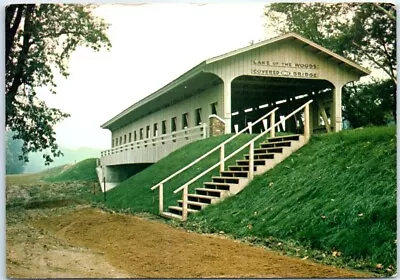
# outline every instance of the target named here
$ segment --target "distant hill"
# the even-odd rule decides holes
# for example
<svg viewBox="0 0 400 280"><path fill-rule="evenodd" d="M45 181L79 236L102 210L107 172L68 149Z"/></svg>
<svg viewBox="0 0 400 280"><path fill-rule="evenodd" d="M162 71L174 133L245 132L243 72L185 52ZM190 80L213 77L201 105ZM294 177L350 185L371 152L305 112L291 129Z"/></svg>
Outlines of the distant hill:
<svg viewBox="0 0 400 280"><path fill-rule="evenodd" d="M42 153L31 153L29 156L29 161L26 165L24 169L23 173L34 173L39 172L46 169L62 165L69 164L74 164L85 159L90 158L96 158L100 157L100 151L102 150L84 147L76 149L63 148L61 147L60 149L63 153L65 155L54 159L54 162L48 166L44 165L43 156L42 158Z"/></svg>
<svg viewBox="0 0 400 280"><path fill-rule="evenodd" d="M96 158L89 158L82 161L80 161L73 165L66 168L57 174L55 173L48 175L43 178L46 181L54 182L71 181L92 181L97 182L97 175L95 170L96 168Z"/></svg>

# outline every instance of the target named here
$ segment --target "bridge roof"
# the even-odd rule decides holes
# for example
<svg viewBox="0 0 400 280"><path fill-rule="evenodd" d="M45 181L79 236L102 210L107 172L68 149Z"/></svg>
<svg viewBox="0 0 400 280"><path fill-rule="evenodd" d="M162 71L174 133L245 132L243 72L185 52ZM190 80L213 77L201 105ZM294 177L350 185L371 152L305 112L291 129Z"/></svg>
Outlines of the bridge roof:
<svg viewBox="0 0 400 280"><path fill-rule="evenodd" d="M285 40L300 42L304 48L308 49L315 54L323 55L327 59L336 64L355 72L360 76L370 75L370 71L354 62L339 55L301 36L295 33L288 33L283 35L259 42L255 44L226 53L206 60L197 65L163 87L124 110L100 126L103 128L113 130L123 126L134 120L144 116L159 109L172 102L184 99L187 95L185 84L192 83L201 83L201 81L210 80L209 84L215 84L219 78L212 74L204 72L205 67L210 64L250 51L254 49ZM163 104L161 104L156 100L162 100Z"/></svg>

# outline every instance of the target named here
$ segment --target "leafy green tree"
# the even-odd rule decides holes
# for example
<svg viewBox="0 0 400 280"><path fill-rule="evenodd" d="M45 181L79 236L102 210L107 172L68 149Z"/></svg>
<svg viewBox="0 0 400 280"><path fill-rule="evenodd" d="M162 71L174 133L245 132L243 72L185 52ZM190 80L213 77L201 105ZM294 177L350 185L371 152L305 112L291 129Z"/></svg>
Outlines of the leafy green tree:
<svg viewBox="0 0 400 280"><path fill-rule="evenodd" d="M394 99L396 94L396 86L389 80L381 80L373 83L363 84L356 84L354 83L344 88L343 95L342 94L343 102L346 105L343 112L344 118L349 121L352 127L354 128L371 125L386 125L393 120L392 113L392 107L394 103Z"/></svg>
<svg viewBox="0 0 400 280"><path fill-rule="evenodd" d="M393 82L397 84L396 74L397 70L396 49L396 11L393 4L387 3L375 4L377 3L273 3L265 7L265 14L269 20L268 26L273 28L279 33L295 32L308 38L330 49L339 54L354 60L359 63L368 62L368 66L383 70Z"/></svg>
<svg viewBox="0 0 400 280"><path fill-rule="evenodd" d="M23 144L21 140L14 140L12 136L14 134L10 131L6 131L6 174L19 174L23 172L26 164L19 155L21 148Z"/></svg>
<svg viewBox="0 0 400 280"><path fill-rule="evenodd" d="M55 124L70 115L55 108L50 108L36 96L36 89L40 87L47 87L52 93L56 93L56 85L54 81L54 73L59 72L63 77L68 77L68 61L73 51L79 46L89 47L96 51L104 47L108 49L112 46L106 33L109 26L103 19L95 17L92 13L95 6L91 5L49 4L21 4L6 6L6 45L5 49L6 61L6 127L14 132L13 139L22 139L21 155L26 162L29 152L39 152L47 150L51 152L43 154L44 162L48 164L53 161L53 157L62 155L56 142L54 128Z"/></svg>
<svg viewBox="0 0 400 280"><path fill-rule="evenodd" d="M386 75L387 81L378 82L374 85L358 85L350 84L345 87L343 98L344 116L356 127L362 125L383 123L387 122L387 112L391 113L392 117L396 122L396 102L397 70L396 47L396 11L394 5L389 3L276 3L265 6L265 14L268 19L268 26L279 33L296 32L339 54L368 67L382 70ZM376 118L382 118L373 122L371 112L377 112Z"/></svg>

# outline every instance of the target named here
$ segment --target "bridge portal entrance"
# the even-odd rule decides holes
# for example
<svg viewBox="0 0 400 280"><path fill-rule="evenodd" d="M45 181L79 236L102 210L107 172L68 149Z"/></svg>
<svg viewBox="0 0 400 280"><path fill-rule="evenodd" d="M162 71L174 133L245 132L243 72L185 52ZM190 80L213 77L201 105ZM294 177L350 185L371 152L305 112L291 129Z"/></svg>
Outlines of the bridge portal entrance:
<svg viewBox="0 0 400 280"><path fill-rule="evenodd" d="M333 129L331 123L333 98L332 93L334 89L334 85L328 81L315 79L311 80L307 79L283 78L243 75L234 79L231 84L231 107L232 113L231 132L239 131L251 123L252 123L274 108L280 107L275 121L279 121L280 116L284 116L290 113L295 109L311 99L315 101L311 105L310 111L312 123L311 125L313 133L318 133ZM281 126L277 129L298 133L301 133L300 121L295 118L289 120L285 123L285 127ZM266 129L263 123L259 123L253 127L252 133L258 133ZM302 118L301 113L296 118Z"/></svg>

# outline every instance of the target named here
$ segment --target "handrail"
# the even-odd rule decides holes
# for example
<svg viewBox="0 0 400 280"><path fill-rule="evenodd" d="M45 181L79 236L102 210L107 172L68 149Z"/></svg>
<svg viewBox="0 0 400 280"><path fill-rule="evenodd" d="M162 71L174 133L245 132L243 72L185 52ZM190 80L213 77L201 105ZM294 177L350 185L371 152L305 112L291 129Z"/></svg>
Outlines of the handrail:
<svg viewBox="0 0 400 280"><path fill-rule="evenodd" d="M138 140L136 141L132 141L121 145L115 146L109 149L100 152L103 153L111 153L117 151L121 151L125 149L129 148L133 146L145 145L150 143L153 144L159 143L163 141L170 140L175 136L179 135L179 137L183 138L189 136L196 135L194 134L185 134L187 133L196 130L200 129L204 129L204 125L200 125L193 127L180 130L167 134L162 134L160 135Z"/></svg>
<svg viewBox="0 0 400 280"><path fill-rule="evenodd" d="M280 107L277 107L272 110L260 118L249 126L247 126L239 132L223 142L217 146L188 165L187 165L181 169L171 175L152 187L151 190L153 190L160 186L174 177L189 168L203 159L223 146L237 137L248 129L261 121L276 111Z"/></svg>
<svg viewBox="0 0 400 280"><path fill-rule="evenodd" d="M304 104L300 107L291 113L287 116L283 117L282 119L266 130L245 144L240 148L235 151L231 154L226 157L224 157L221 161L225 162L227 160L231 158L239 152L241 151L248 146L253 143L279 125L298 112L303 108L309 104L313 102L313 100L310 100ZM183 189L209 172L221 164L219 162L214 165L184 184L172 192L175 194Z"/></svg>

